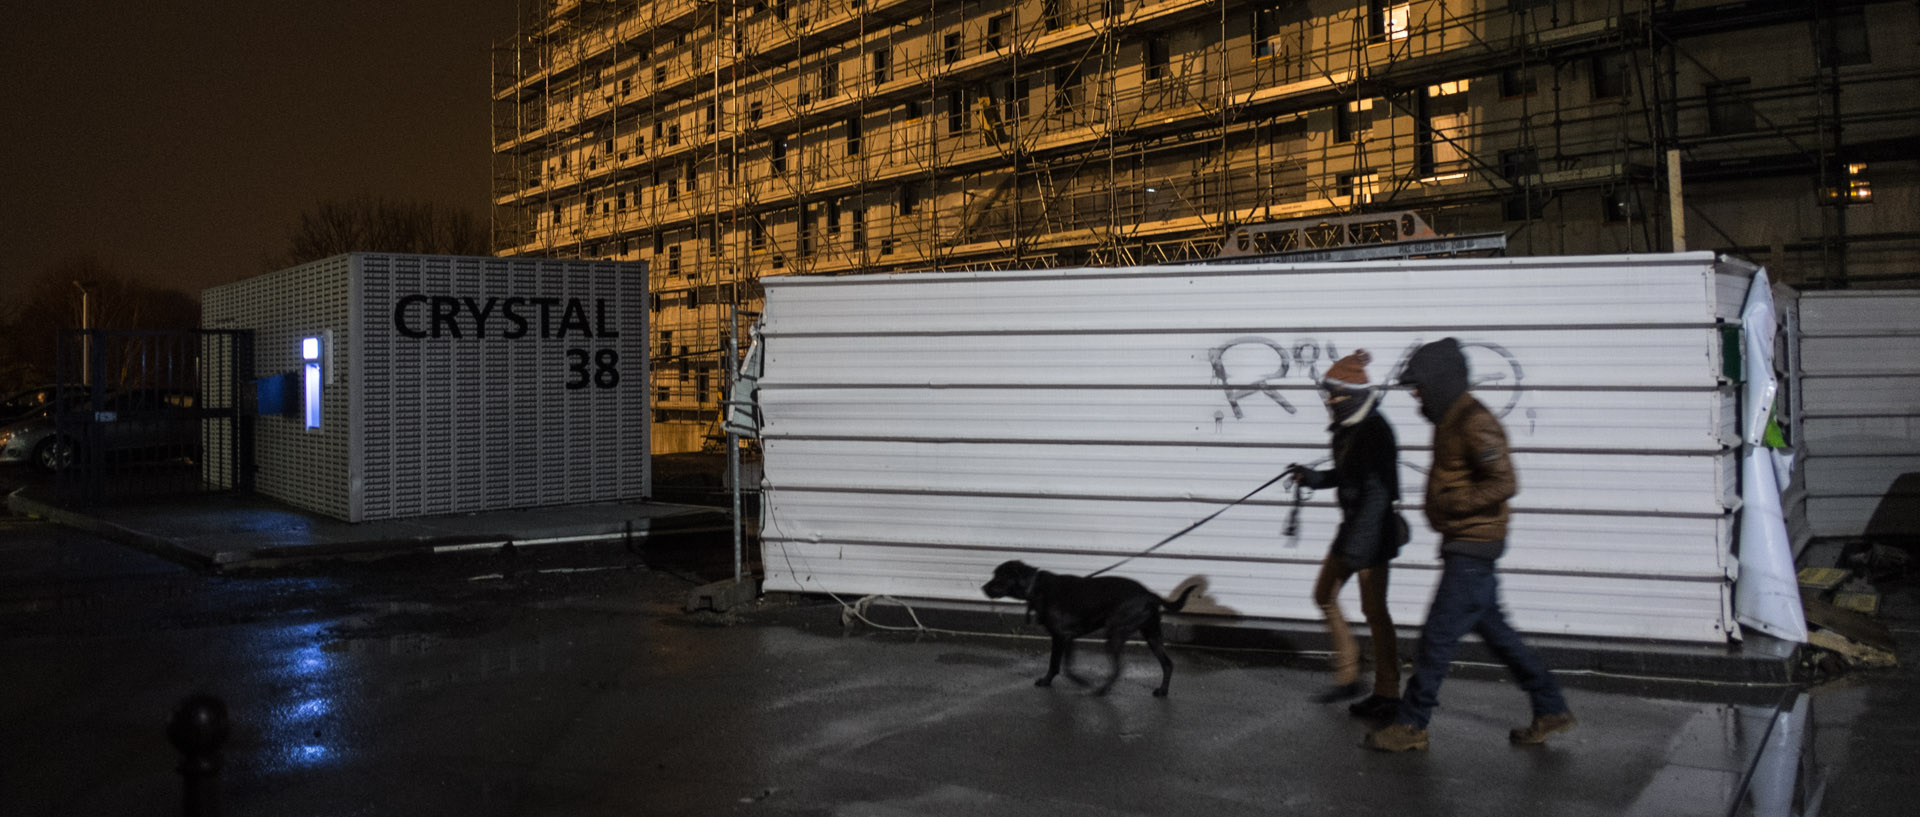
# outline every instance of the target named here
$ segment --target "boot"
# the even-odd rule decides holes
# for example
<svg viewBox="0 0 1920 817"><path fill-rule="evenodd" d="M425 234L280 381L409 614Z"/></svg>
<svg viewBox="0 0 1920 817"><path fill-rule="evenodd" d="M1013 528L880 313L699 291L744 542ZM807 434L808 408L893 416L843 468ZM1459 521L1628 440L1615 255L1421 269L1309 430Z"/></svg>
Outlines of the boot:
<svg viewBox="0 0 1920 817"><path fill-rule="evenodd" d="M1428 734L1426 730L1418 728L1410 724L1397 722L1370 733L1362 744L1367 748L1388 752L1401 752L1428 749Z"/></svg>
<svg viewBox="0 0 1920 817"><path fill-rule="evenodd" d="M1314 695L1312 700L1317 703L1330 703L1357 697L1362 693L1363 687L1358 681L1345 684L1331 686Z"/></svg>
<svg viewBox="0 0 1920 817"><path fill-rule="evenodd" d="M1400 702L1398 697L1387 697L1376 694L1349 705L1349 712L1354 717L1379 721L1390 720L1397 714Z"/></svg>
<svg viewBox="0 0 1920 817"><path fill-rule="evenodd" d="M1549 735L1557 732L1568 731L1576 726L1577 721L1569 711L1551 714L1535 716L1530 724L1523 728L1515 728L1510 731L1510 741L1515 744L1531 745L1544 743Z"/></svg>

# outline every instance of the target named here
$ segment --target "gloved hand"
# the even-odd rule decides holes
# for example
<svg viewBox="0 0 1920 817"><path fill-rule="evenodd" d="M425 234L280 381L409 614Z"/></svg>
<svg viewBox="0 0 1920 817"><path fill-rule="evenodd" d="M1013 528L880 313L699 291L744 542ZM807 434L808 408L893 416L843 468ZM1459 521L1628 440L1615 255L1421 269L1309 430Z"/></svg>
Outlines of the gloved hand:
<svg viewBox="0 0 1920 817"><path fill-rule="evenodd" d="M1282 476L1283 487L1291 487L1296 484L1301 484L1308 480L1312 470L1298 463L1289 464L1283 471Z"/></svg>

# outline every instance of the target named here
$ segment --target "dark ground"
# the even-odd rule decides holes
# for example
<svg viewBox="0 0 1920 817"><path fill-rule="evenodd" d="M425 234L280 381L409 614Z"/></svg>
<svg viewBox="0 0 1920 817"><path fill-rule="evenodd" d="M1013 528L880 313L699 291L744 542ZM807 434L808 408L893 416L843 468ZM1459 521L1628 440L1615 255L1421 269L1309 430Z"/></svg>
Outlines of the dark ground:
<svg viewBox="0 0 1920 817"><path fill-rule="evenodd" d="M1138 649L1113 695L1096 699L1071 686L1033 689L1047 649L1013 613L993 633L901 633L843 621L832 599L776 598L728 615L682 611L688 589L730 574L731 544L709 537L655 540L638 549L407 558L234 575L209 575L36 520L0 517L0 816L176 814L180 787L163 723L178 700L202 689L224 697L235 723L220 781L226 815L577 815L1269 814L1473 814L1560 815L1772 813L1796 789L1825 791L1823 815L1908 814L1920 791L1910 765L1920 745L1920 707L1912 668L1850 674L1799 696L1803 725L1752 702L1786 692L1587 676L1565 678L1582 727L1540 749L1508 747L1504 730L1524 719L1524 697L1487 667L1457 667L1426 755L1379 756L1357 746L1365 727L1306 698L1326 681L1317 657L1176 647L1172 697L1153 699L1151 659ZM1910 578L1891 586L1884 615L1908 657L1915 652L1920 596ZM1761 757L1755 794L1735 796L1761 745L1783 748ZM874 607L876 622L906 624L904 610ZM23 477L0 470L0 490Z"/></svg>

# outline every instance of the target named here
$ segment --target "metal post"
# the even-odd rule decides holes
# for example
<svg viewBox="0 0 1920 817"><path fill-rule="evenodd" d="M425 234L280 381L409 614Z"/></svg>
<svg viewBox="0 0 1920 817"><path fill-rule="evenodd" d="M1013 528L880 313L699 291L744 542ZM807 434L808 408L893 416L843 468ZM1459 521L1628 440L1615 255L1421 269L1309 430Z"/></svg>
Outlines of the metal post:
<svg viewBox="0 0 1920 817"><path fill-rule="evenodd" d="M195 694L183 700L171 716L167 729L168 739L183 756L178 770L183 778L182 813L188 817L217 817L220 811L217 793L217 777L222 765L220 749L228 735L230 728L226 707L219 698L206 694Z"/></svg>
<svg viewBox="0 0 1920 817"><path fill-rule="evenodd" d="M743 578L743 528L740 477L739 437L725 421L725 413L723 409L723 425L728 425L726 442L728 454L729 482L731 487L734 579L737 584ZM736 293L731 310L732 330L728 336L725 349L726 359L725 374L728 385L728 403L739 398L733 391L738 386L737 367L738 297Z"/></svg>

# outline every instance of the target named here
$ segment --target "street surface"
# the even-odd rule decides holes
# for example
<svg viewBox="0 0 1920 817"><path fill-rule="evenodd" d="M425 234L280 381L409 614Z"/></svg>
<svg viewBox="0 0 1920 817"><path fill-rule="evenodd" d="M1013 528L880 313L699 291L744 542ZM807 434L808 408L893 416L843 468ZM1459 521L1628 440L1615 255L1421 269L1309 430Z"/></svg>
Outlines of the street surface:
<svg viewBox="0 0 1920 817"><path fill-rule="evenodd" d="M1158 671L1138 647L1113 695L1097 699L1070 685L1034 689L1047 647L1011 612L996 634L898 633L842 624L831 599L775 599L734 615L682 612L686 591L731 571L728 544L714 541L653 542L640 552L569 559L565 553L388 560L246 575L210 575L34 519L0 517L0 816L179 814L178 758L163 734L172 707L196 690L223 697L234 723L219 784L226 815L1185 815L1206 814L1449 815L1788 814L1777 807L1820 789L1826 815L1909 813L1920 792L1911 771L1920 716L1911 669L1854 675L1800 696L1801 726L1776 730L1770 691L1651 686L1628 679L1566 678L1581 727L1541 748L1509 747L1504 732L1525 720L1524 697L1488 668L1456 668L1426 754L1383 757L1358 747L1365 726L1306 698L1327 680L1314 659L1176 647L1171 698L1151 698ZM1735 791L1759 746L1789 741L1745 798ZM899 607L873 606L875 621L908 624ZM1913 615L1893 623L1906 649L1914 644ZM0 489L31 477L0 471ZM1914 610L1910 581L1899 603Z"/></svg>

